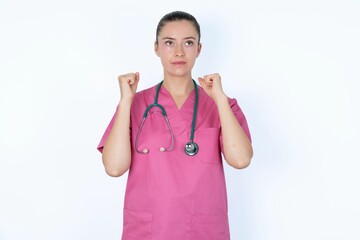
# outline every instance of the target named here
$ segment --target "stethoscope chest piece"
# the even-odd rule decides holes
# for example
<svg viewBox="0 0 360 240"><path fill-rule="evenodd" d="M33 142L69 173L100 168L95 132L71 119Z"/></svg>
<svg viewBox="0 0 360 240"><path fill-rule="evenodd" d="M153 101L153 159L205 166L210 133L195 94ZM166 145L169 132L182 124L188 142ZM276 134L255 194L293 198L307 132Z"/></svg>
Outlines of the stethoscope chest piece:
<svg viewBox="0 0 360 240"><path fill-rule="evenodd" d="M190 156L193 156L197 154L199 150L199 149L198 145L194 142L190 141L191 142L186 143L185 148L185 153Z"/></svg>

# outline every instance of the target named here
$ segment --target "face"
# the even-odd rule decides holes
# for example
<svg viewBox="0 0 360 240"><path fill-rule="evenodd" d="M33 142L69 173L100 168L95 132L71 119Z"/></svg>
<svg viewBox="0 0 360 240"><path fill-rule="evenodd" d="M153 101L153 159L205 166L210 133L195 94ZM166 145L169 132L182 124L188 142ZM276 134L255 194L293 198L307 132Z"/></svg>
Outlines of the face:
<svg viewBox="0 0 360 240"><path fill-rule="evenodd" d="M158 43L155 42L155 52L160 58L164 69L164 73L165 77L191 77L191 71L195 63L196 58L199 56L201 49L201 45L199 42L199 37L197 32L195 28L192 23L186 20L176 21L166 23L163 27L158 37Z"/></svg>

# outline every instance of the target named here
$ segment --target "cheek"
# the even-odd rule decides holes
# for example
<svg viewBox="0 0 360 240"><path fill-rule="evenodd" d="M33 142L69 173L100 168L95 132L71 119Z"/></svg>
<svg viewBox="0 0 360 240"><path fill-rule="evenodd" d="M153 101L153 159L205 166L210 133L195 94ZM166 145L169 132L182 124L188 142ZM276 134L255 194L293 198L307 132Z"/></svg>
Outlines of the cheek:
<svg viewBox="0 0 360 240"><path fill-rule="evenodd" d="M186 53L187 57L191 59L194 58L196 58L198 55L198 51L195 49L189 49Z"/></svg>
<svg viewBox="0 0 360 240"><path fill-rule="evenodd" d="M158 54L161 58L168 58L173 52L174 51L170 48L164 48L166 47L159 49Z"/></svg>

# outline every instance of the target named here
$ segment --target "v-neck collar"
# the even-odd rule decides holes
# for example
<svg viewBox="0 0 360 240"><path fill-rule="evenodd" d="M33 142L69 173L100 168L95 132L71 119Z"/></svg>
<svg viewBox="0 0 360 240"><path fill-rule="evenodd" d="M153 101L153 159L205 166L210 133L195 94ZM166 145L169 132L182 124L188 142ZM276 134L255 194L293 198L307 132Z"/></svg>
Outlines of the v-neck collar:
<svg viewBox="0 0 360 240"><path fill-rule="evenodd" d="M185 107L186 109L186 105L190 103L188 102L192 102L192 110L194 109L195 95L195 88L192 90L186 98L184 102L180 108L179 109L174 99L169 91L162 85L160 88L160 93L162 93L164 94L171 99L171 106L172 104L171 109L175 108L176 112L181 112ZM161 105L160 101L159 99L159 102ZM191 100L193 101L190 101Z"/></svg>

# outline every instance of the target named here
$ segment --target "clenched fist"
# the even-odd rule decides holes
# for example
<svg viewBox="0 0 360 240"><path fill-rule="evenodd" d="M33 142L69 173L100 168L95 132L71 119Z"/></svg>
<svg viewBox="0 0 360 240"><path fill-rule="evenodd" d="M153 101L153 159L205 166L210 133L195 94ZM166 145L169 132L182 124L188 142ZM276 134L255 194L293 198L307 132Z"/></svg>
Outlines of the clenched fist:
<svg viewBox="0 0 360 240"><path fill-rule="evenodd" d="M225 95L222 88L221 82L221 78L219 74L218 73L214 73L214 74L205 75L203 78L199 77L198 79L200 84L207 94L215 101L219 98L223 97Z"/></svg>
<svg viewBox="0 0 360 240"><path fill-rule="evenodd" d="M120 89L121 98L124 99L128 98L132 99L134 96L136 92L140 76L138 72L134 72L136 73L130 73L118 76L118 80Z"/></svg>

